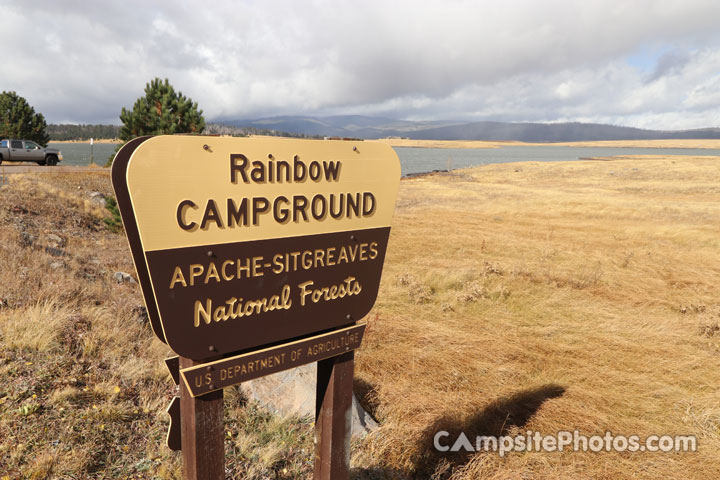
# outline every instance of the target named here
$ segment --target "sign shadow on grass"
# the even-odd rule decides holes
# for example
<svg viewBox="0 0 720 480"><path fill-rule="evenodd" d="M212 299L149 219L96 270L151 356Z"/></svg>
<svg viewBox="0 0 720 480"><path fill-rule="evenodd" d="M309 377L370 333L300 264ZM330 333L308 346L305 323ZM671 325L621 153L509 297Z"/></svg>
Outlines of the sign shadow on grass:
<svg viewBox="0 0 720 480"><path fill-rule="evenodd" d="M412 476L419 478L430 477L440 462L446 463L448 473L468 462L475 452L468 452L464 450L441 452L434 447L434 438L437 432L446 431L449 435L442 440L451 445L462 432L475 447L476 436L498 436L506 435L514 428L524 428L546 401L564 395L566 388L556 384L548 384L539 387L525 390L495 400L478 412L468 416L443 416L430 425L420 437L419 446L420 456Z"/></svg>

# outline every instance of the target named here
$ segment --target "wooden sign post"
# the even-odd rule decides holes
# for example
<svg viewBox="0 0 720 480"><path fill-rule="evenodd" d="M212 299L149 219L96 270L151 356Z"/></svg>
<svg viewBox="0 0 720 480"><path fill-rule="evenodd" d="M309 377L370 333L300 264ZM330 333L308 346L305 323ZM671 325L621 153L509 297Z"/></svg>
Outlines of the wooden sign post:
<svg viewBox="0 0 720 480"><path fill-rule="evenodd" d="M192 396L185 385L180 383L181 439L184 473L185 480L212 480L225 478L224 459L224 450L223 393L222 389L197 397ZM192 360L180 357L180 367L192 367L197 363Z"/></svg>
<svg viewBox="0 0 720 480"><path fill-rule="evenodd" d="M317 480L349 479L352 393L353 386L354 350L350 352L318 362L316 402L314 478Z"/></svg>
<svg viewBox="0 0 720 480"><path fill-rule="evenodd" d="M400 164L393 150L385 145L359 142L186 136L139 137L127 143L116 155L112 169L113 185L154 333L180 357L166 360L181 393L168 408L171 418L167 445L182 449L185 479L224 479L223 388L313 362L318 362L316 425L315 479L348 479L354 352L361 344L366 325L356 323L370 311L377 297L400 176Z"/></svg>

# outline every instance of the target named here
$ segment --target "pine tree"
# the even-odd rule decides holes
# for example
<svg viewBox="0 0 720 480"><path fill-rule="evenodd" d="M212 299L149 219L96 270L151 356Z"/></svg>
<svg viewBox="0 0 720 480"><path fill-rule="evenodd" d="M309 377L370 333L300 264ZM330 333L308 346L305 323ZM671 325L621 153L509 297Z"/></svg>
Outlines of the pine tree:
<svg viewBox="0 0 720 480"><path fill-rule="evenodd" d="M50 138L46 132L47 124L42 113L36 113L33 107L29 105L25 99L13 91L10 92L4 91L0 95L0 138L4 139L9 138L31 140L43 146L47 146Z"/></svg>
<svg viewBox="0 0 720 480"><path fill-rule="evenodd" d="M144 97L138 98L131 111L122 108L120 118L123 124L120 130L120 139L125 142L138 136L183 133L201 133L205 127L205 122L197 103L186 97L180 92L176 92L167 79L163 80L156 78L146 84Z"/></svg>

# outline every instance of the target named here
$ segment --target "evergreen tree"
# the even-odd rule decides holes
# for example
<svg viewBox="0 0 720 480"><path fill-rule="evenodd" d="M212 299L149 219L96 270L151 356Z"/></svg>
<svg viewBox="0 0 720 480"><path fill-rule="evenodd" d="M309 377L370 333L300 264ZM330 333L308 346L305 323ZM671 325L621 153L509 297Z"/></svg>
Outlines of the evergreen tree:
<svg viewBox="0 0 720 480"><path fill-rule="evenodd" d="M45 147L50 139L46 132L47 124L42 113L35 113L34 108L28 104L26 100L13 91L9 92L3 91L0 95L0 138L4 139L9 138L31 140Z"/></svg>
<svg viewBox="0 0 720 480"><path fill-rule="evenodd" d="M205 122L202 113L197 104L174 89L167 79L163 80L156 78L146 84L144 97L138 98L131 111L122 108L120 118L123 124L120 130L120 139L125 142L138 136L183 133L201 133L205 127Z"/></svg>

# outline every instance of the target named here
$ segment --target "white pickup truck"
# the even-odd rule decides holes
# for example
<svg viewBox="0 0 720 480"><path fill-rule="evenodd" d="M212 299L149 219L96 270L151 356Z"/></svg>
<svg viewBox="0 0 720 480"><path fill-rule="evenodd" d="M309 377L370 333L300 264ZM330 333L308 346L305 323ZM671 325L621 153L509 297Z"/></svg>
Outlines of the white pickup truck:
<svg viewBox="0 0 720 480"><path fill-rule="evenodd" d="M44 165L53 166L63 159L62 153L58 149L50 148L44 148L34 142L26 140L4 139L0 141L0 165L3 161L22 162L34 162L40 165Z"/></svg>

